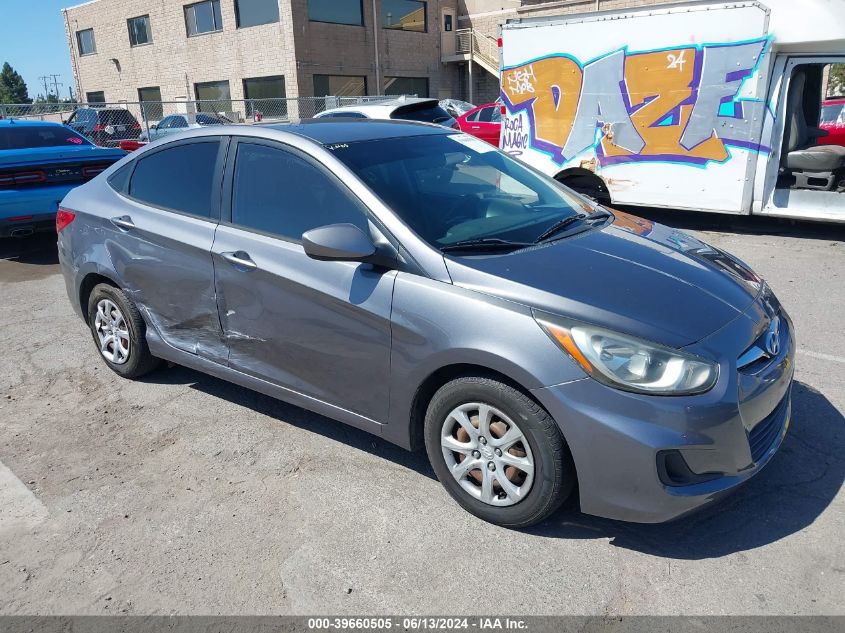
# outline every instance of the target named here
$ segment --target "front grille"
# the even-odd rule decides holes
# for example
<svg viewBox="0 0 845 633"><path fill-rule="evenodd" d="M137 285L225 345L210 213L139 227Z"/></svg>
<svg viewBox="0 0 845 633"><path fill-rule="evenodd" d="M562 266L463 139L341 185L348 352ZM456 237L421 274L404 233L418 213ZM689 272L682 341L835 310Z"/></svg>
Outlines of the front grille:
<svg viewBox="0 0 845 633"><path fill-rule="evenodd" d="M789 404L789 392L769 415L754 427L748 434L748 438L753 462L758 462L767 452L774 442L778 439L786 421L785 411Z"/></svg>

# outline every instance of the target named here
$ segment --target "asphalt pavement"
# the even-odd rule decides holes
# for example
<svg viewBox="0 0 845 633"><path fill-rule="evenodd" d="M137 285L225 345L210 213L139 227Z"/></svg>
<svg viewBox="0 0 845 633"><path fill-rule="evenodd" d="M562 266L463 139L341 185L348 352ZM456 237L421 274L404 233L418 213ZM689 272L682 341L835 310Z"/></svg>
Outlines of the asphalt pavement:
<svg viewBox="0 0 845 633"><path fill-rule="evenodd" d="M435 479L423 452L410 454L366 433L194 371L172 366L135 383L120 379L101 363L85 325L72 313L55 256L55 237L0 242L0 614L613 614L845 614L845 326L845 227L662 212L653 218L684 229L741 257L767 279L795 321L798 345L793 422L782 450L756 479L713 509L667 525L637 525L592 518L568 506L534 529L514 532L484 523L458 508Z"/></svg>

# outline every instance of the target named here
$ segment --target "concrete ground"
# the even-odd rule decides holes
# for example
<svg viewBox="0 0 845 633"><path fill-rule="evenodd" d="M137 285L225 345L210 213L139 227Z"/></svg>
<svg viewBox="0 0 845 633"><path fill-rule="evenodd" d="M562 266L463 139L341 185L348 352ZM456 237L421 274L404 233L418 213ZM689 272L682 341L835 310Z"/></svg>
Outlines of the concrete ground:
<svg viewBox="0 0 845 633"><path fill-rule="evenodd" d="M379 613L390 614L845 614L845 492L845 242L844 228L663 213L658 219L685 228L741 257L766 277L794 318L799 340L793 423L782 450L758 477L714 510L663 526L634 525L592 518L568 507L530 531L510 531L480 522L455 505L434 478L423 453L409 454L365 433L184 368L163 369L141 382L123 381L101 364L86 327L72 313L56 261L54 238L0 242L0 611L4 614L271 614Z"/></svg>

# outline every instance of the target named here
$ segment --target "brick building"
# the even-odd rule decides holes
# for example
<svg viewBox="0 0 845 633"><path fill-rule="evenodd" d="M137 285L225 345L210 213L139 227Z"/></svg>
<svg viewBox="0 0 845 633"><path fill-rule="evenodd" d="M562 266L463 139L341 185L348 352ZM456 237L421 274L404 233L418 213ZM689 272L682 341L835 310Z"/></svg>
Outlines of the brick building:
<svg viewBox="0 0 845 633"><path fill-rule="evenodd" d="M418 94L422 96L470 98L479 103L494 99L498 93L498 75L494 62L497 25L510 18L591 11L657 3L662 0L135 0L94 0L63 10L77 93L82 101L149 101L271 99L333 95Z"/></svg>

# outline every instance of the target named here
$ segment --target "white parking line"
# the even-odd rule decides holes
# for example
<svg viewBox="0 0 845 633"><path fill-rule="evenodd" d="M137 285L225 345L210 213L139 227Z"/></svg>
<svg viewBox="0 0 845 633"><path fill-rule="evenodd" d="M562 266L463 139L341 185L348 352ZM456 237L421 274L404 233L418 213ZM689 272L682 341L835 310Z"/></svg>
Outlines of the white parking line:
<svg viewBox="0 0 845 633"><path fill-rule="evenodd" d="M838 363L845 364L845 357L836 356L827 354L810 351L809 350L799 349L798 353L809 357Z"/></svg>
<svg viewBox="0 0 845 633"><path fill-rule="evenodd" d="M46 507L13 472L0 461L0 531L15 525L26 527L31 527L45 520L49 514Z"/></svg>

